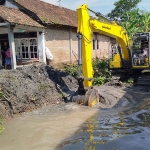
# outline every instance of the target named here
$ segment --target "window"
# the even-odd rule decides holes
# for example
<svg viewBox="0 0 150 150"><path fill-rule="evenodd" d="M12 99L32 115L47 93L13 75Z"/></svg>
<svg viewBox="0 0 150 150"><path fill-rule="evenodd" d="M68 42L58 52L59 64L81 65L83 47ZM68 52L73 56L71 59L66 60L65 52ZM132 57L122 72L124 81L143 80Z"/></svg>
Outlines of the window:
<svg viewBox="0 0 150 150"><path fill-rule="evenodd" d="M21 39L21 41L20 45L21 43L20 47L21 45L22 54L22 58L26 59L29 58L29 40L27 39Z"/></svg>
<svg viewBox="0 0 150 150"><path fill-rule="evenodd" d="M93 50L95 50L95 40L93 40Z"/></svg>
<svg viewBox="0 0 150 150"><path fill-rule="evenodd" d="M99 49L99 41L100 40L96 39L94 40L93 41L93 50L95 50Z"/></svg>
<svg viewBox="0 0 150 150"><path fill-rule="evenodd" d="M37 58L38 56L37 47L37 43L36 39L30 39L30 48L31 58Z"/></svg>
<svg viewBox="0 0 150 150"><path fill-rule="evenodd" d="M99 40L97 38L97 49L99 49Z"/></svg>
<svg viewBox="0 0 150 150"><path fill-rule="evenodd" d="M38 58L37 42L37 39L35 38L23 38L21 39L15 39L15 48L16 54L19 60L20 59L27 59Z"/></svg>

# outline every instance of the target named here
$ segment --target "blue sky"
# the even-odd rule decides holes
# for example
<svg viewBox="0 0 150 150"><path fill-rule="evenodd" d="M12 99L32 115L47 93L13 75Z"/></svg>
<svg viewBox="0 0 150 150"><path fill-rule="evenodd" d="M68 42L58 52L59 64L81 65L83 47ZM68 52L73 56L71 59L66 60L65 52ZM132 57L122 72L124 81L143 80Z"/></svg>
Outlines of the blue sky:
<svg viewBox="0 0 150 150"><path fill-rule="evenodd" d="M114 2L118 1L116 0L61 0L60 4L62 5L60 6L70 9L75 10L82 4L88 4L88 7L94 11L96 12L100 12L105 15L111 11L114 7ZM137 6L140 8L145 10L150 11L150 0L142 0L142 2ZM59 6L59 2L58 1L60 0L42 0L44 1L52 4L57 5Z"/></svg>

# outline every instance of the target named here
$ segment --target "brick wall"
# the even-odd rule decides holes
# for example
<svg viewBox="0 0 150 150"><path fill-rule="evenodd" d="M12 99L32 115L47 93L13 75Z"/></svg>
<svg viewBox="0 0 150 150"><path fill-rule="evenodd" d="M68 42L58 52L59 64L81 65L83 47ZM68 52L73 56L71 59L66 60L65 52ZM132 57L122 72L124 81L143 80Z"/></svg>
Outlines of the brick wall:
<svg viewBox="0 0 150 150"><path fill-rule="evenodd" d="M49 64L56 66L62 65L62 63L76 63L78 59L78 45L76 29L71 31L66 29L55 28L53 29L49 29L45 30L45 40L46 47L48 47L53 55L54 56L54 60L49 62ZM110 42L110 38L106 36L97 34L95 34L94 33L93 38L95 42L95 48L93 51L93 58L106 58L108 57L108 53ZM98 48L97 45L97 41L98 43Z"/></svg>
<svg viewBox="0 0 150 150"><path fill-rule="evenodd" d="M95 49L93 49L93 54L94 58L105 59L103 58L108 58L110 46L110 38L106 36L98 34L94 34L93 39L94 44L95 42Z"/></svg>
<svg viewBox="0 0 150 150"><path fill-rule="evenodd" d="M53 55L54 56L54 60L50 62L53 64L57 64L63 62L68 62L70 57L69 39L69 32L67 30L53 29L47 29L45 32L45 38L46 42L45 43L46 47L48 47Z"/></svg>

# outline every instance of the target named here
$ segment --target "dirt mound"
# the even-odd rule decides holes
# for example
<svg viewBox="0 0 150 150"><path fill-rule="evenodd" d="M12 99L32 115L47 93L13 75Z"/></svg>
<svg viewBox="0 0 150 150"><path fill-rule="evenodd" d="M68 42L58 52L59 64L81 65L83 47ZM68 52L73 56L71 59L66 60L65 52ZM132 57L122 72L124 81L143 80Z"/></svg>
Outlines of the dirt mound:
<svg viewBox="0 0 150 150"><path fill-rule="evenodd" d="M13 116L13 114L17 114L23 112L30 111L37 108L50 104L57 104L61 102L63 98L63 97L68 95L73 94L77 87L77 81L72 77L66 73L62 71L56 70L53 68L49 66L42 64L38 64L40 65L34 65L26 67L19 68L16 70L1 70L0 77L1 94L0 103L0 114L3 118L7 118Z"/></svg>

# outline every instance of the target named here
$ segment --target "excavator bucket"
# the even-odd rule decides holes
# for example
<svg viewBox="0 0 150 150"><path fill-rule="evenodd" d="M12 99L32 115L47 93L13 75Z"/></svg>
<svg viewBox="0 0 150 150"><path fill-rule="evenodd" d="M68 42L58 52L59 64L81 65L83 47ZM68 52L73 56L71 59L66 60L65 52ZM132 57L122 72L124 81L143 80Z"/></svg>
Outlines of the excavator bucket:
<svg viewBox="0 0 150 150"><path fill-rule="evenodd" d="M79 95L73 96L73 97L72 101L78 104L82 104L83 105L92 107L98 104L99 104L100 99L99 96L98 91L95 89L88 89L85 94L86 95Z"/></svg>

